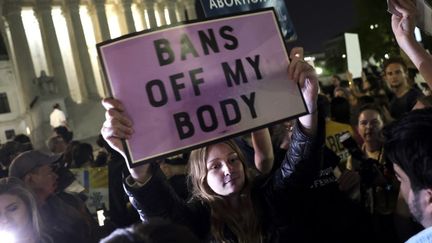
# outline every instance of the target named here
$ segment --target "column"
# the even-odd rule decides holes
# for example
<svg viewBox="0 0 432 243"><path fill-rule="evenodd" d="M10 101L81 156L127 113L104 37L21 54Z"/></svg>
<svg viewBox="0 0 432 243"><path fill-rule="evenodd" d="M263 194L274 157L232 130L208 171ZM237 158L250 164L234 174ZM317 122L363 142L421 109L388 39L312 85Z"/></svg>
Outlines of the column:
<svg viewBox="0 0 432 243"><path fill-rule="evenodd" d="M155 6L155 0L144 0L143 4L147 12L148 17L149 21L148 25L149 29L157 27L157 24L155 12L156 11Z"/></svg>
<svg viewBox="0 0 432 243"><path fill-rule="evenodd" d="M165 5L168 10L168 14L170 19L170 23L173 24L177 23L178 22L176 12L176 0L165 0L166 5Z"/></svg>
<svg viewBox="0 0 432 243"><path fill-rule="evenodd" d="M127 29L127 32L130 33L136 32L136 30L133 17L131 6L132 4L132 0L122 0L120 3L123 14L124 21L126 25Z"/></svg>
<svg viewBox="0 0 432 243"><path fill-rule="evenodd" d="M143 0L138 0L137 2L137 6L139 10L140 17L143 24L144 29L149 29L150 27L148 21L146 20L145 13L145 3L144 5Z"/></svg>
<svg viewBox="0 0 432 243"><path fill-rule="evenodd" d="M181 0L178 0L176 4L176 8L177 12L178 20L180 22L186 21L185 8L185 7Z"/></svg>
<svg viewBox="0 0 432 243"><path fill-rule="evenodd" d="M101 39L100 41L103 41L111 39L111 37L105 9L105 0L92 0L93 5L95 13L94 16L96 18L97 22L97 29L99 30Z"/></svg>
<svg viewBox="0 0 432 243"><path fill-rule="evenodd" d="M64 6L63 10L67 21L69 33L71 41L72 50L77 50L73 54L79 78L78 82L84 98L89 97L99 97L97 93L96 85L89 54L79 13L79 0L64 0Z"/></svg>
<svg viewBox="0 0 432 243"><path fill-rule="evenodd" d="M36 77L34 67L32 62L31 55L25 32L23 24L21 17L21 8L22 0L8 0L4 2L4 15L8 23L12 40L12 47L14 51L15 55L14 57L18 68L17 73L18 78L21 80L21 87L24 94L23 96L26 108L27 110L31 102L37 94L35 87L34 89L33 81Z"/></svg>
<svg viewBox="0 0 432 243"><path fill-rule="evenodd" d="M167 24L166 22L165 13L164 9L165 5L163 2L158 2L156 3L156 7L155 11L158 11L159 15L159 18L161 26L165 26Z"/></svg>
<svg viewBox="0 0 432 243"><path fill-rule="evenodd" d="M48 64L51 68L54 76L54 80L56 84L58 93L61 97L70 97L68 84L64 66L56 33L51 13L52 7L51 8L52 0L39 0L36 2L36 6L35 10L39 21L39 23L41 30L44 43L45 50L47 54Z"/></svg>
<svg viewBox="0 0 432 243"><path fill-rule="evenodd" d="M195 0L187 0L183 2L185 3L184 4L187 12L188 18L188 20L192 20L197 19L197 16L195 6Z"/></svg>

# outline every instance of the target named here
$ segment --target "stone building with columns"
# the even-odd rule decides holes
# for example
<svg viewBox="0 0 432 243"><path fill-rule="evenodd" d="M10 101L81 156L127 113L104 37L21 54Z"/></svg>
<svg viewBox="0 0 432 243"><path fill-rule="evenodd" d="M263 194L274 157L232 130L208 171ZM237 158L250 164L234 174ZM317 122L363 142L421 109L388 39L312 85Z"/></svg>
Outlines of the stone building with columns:
<svg viewBox="0 0 432 243"><path fill-rule="evenodd" d="M195 0L0 0L0 29L9 58L0 61L0 144L10 140L14 134L28 134L37 148L43 147L51 132L49 117L53 105L58 102L67 115L68 121L76 139L88 139L98 135L104 116L100 101L107 93L97 55L96 43L134 32L196 18Z"/></svg>

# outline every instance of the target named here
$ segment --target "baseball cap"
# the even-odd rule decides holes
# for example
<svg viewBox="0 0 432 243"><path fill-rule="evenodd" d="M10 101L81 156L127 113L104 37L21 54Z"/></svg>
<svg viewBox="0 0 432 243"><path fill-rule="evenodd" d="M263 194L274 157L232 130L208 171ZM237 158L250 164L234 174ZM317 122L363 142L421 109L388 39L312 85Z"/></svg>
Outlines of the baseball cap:
<svg viewBox="0 0 432 243"><path fill-rule="evenodd" d="M39 167L46 165L50 165L60 159L62 155L49 155L37 150L33 150L31 151L27 151L22 153L15 158L12 162L9 168L9 176L20 178L22 178L31 171Z"/></svg>

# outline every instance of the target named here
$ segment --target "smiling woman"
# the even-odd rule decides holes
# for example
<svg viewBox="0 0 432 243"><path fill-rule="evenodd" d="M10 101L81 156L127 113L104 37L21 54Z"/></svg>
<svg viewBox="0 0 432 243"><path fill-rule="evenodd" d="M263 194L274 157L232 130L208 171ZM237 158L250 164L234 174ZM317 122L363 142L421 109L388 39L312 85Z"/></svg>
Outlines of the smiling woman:
<svg viewBox="0 0 432 243"><path fill-rule="evenodd" d="M36 201L33 195L24 185L22 181L17 178L9 177L0 179L0 235L2 242L13 243L46 243L53 242L46 237L47 236L42 237L41 224L39 213L37 207Z"/></svg>

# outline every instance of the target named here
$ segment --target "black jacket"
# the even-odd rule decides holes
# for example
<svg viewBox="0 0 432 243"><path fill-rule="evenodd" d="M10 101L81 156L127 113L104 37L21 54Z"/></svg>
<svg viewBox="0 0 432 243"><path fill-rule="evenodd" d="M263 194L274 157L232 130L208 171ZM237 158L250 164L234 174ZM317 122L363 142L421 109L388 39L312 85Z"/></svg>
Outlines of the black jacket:
<svg viewBox="0 0 432 243"><path fill-rule="evenodd" d="M288 241L291 233L290 225L295 224L294 219L290 217L290 211L296 209L290 206L290 203L297 204L301 198L295 195L308 188L318 171L319 165L313 161L318 161L314 156L318 154L315 144L313 139L304 134L299 126L295 126L292 137L292 144L286 154L280 168L266 178L260 178L255 181L252 190L252 199L256 208L257 208L265 236L266 242L284 242L285 237ZM131 186L131 177L126 178L125 189L132 203L139 213L143 221L153 217L158 217L167 218L176 223L186 225L202 240L208 240L210 237L210 211L208 206L201 201L195 200L186 203L180 200L168 183L158 166L152 165L152 178L142 187L138 188Z"/></svg>

